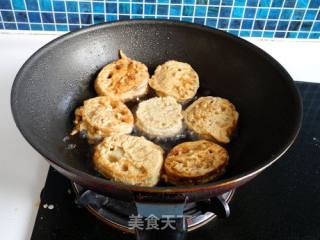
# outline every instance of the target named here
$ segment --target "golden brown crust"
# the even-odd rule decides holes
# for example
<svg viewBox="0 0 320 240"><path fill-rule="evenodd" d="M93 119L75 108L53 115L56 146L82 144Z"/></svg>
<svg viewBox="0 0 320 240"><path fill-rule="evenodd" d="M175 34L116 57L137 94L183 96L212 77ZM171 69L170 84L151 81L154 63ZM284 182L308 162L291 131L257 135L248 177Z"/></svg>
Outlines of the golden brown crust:
<svg viewBox="0 0 320 240"><path fill-rule="evenodd" d="M128 101L144 95L147 93L148 89L149 74L146 65L140 62L133 60L129 58L120 51L121 58L118 60L106 65L99 73L94 85L96 90L97 94L103 96L107 96L124 101Z"/></svg>
<svg viewBox="0 0 320 240"><path fill-rule="evenodd" d="M150 87L154 89L158 96L171 96L175 98L179 102L184 102L194 97L199 87L199 79L198 75L189 64L172 60L171 60L157 67L154 74L149 81Z"/></svg>
<svg viewBox="0 0 320 240"><path fill-rule="evenodd" d="M225 168L228 163L229 156L227 151L222 147L212 142L205 140L198 140L200 141L186 142L182 143L174 147L169 153L166 159L164 164L165 176L168 182L178 185L187 185L192 184L205 183L210 181L220 176L225 172Z"/></svg>
<svg viewBox="0 0 320 240"><path fill-rule="evenodd" d="M142 186L155 186L159 180L160 173L163 162L163 151L161 147L142 137L131 136L127 135L118 135L105 138L95 149L93 160L95 166L98 171L106 177L118 182L121 182L126 184Z"/></svg>
<svg viewBox="0 0 320 240"><path fill-rule="evenodd" d="M197 134L206 139L213 140L219 143L229 143L232 135L237 125L239 115L234 105L226 99L215 97L208 96L206 97L201 97L191 104L183 113L185 122L188 128L195 132Z"/></svg>
<svg viewBox="0 0 320 240"><path fill-rule="evenodd" d="M71 134L75 134L81 131L86 131L89 139L100 139L98 138L119 134L127 134L132 132L134 120L133 115L126 105L120 101L103 96L89 99L84 101L84 105L76 109L75 114L75 118L74 123L75 127Z"/></svg>

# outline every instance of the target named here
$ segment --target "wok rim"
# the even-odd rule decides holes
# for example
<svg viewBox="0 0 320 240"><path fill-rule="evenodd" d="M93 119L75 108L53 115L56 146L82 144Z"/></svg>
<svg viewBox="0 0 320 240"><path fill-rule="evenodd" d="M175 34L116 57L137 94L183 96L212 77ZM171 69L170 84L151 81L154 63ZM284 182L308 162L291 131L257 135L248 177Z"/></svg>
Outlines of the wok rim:
<svg viewBox="0 0 320 240"><path fill-rule="evenodd" d="M18 72L14 80L11 90L11 111L16 125L20 132L29 144L46 159L47 159L54 168L59 168L68 173L69 177L72 175L74 179L80 179L85 182L90 181L91 185L101 186L106 189L109 187L133 192L158 193L188 193L202 191L212 191L229 186L238 186L257 175L271 165L283 155L291 147L298 135L301 127L303 118L301 97L296 87L292 78L280 63L263 50L251 43L241 38L218 29L208 27L191 23L168 20L153 19L141 19L137 20L122 20L97 24L71 32L64 34L49 42L40 48L27 59ZM72 167L59 160L53 159L49 159L46 155L46 151L42 151L37 142L31 140L31 134L27 134L22 127L22 119L19 119L17 113L17 106L14 101L18 96L18 85L23 79L23 73L32 66L33 61L59 43L88 32L102 29L106 29L123 25L133 25L136 24L151 24L155 25L160 24L168 25L177 27L192 28L198 30L220 35L232 39L242 46L248 47L267 60L282 76L282 81L285 81L293 96L293 99L296 104L296 108L297 114L295 118L292 122L294 130L288 137L290 140L283 144L276 153L271 155L268 159L249 170L241 173L229 178L203 184L188 186L143 187L119 183L89 174Z"/></svg>

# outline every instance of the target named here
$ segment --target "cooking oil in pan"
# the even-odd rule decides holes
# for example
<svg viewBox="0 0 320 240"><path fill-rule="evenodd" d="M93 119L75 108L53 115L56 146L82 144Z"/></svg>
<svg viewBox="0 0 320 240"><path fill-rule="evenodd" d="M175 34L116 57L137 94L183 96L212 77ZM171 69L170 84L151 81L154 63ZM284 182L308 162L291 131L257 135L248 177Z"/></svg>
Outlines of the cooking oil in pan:
<svg viewBox="0 0 320 240"><path fill-rule="evenodd" d="M78 161L82 161L83 164L88 165L93 172L94 175L101 176L98 172L94 171L94 167L92 163L92 158L94 147L102 140L98 140L90 145L85 132L81 132L73 136L67 135L63 140L63 142L66 154L76 154ZM157 144L163 148L165 152L165 155L175 146L183 142L199 140L199 136L190 130L184 125L183 129L180 133L173 137L165 138L154 137L144 133L141 133L135 126L131 134L131 135L138 136L143 136L147 139ZM145 96L126 103L126 104L134 115L139 103L145 100L156 96L154 92L150 90L150 93ZM212 96L211 92L207 89L202 89L200 88L197 95L186 103L182 104L183 110L187 108L190 104L198 98L202 96L206 96L210 95Z"/></svg>

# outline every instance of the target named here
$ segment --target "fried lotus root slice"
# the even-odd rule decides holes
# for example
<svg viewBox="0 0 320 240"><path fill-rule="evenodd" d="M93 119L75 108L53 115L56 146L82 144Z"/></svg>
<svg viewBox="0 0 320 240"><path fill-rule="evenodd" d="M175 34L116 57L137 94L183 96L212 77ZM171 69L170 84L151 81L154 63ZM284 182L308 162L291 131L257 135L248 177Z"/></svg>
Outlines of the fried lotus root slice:
<svg viewBox="0 0 320 240"><path fill-rule="evenodd" d="M230 142L231 137L237 126L239 115L235 107L229 100L218 97L214 97L208 96L206 97L201 97L191 104L183 113L185 122L188 128L190 129L201 137L210 140L220 143L225 144Z"/></svg>
<svg viewBox="0 0 320 240"><path fill-rule="evenodd" d="M125 184L141 186L154 186L158 183L163 162L163 151L161 147L147 140L143 137L132 136L128 135L118 135L105 138L100 144L96 146L94 153L93 160L95 168L103 175L107 178L111 178L113 181L120 182Z"/></svg>
<svg viewBox="0 0 320 240"><path fill-rule="evenodd" d="M187 101L191 99L195 96L197 91L199 87L199 79L198 75L195 71L189 64L172 60L170 60L161 65L158 66L155 71L149 82L150 87L154 89L158 96L171 96L175 98L178 102L182 103Z"/></svg>
<svg viewBox="0 0 320 240"><path fill-rule="evenodd" d="M89 140L102 139L100 138L104 137L121 134L127 134L131 133L134 125L134 120L133 115L126 105L120 101L115 99L111 99L105 96L101 96L85 100L83 106L76 109L75 113L74 128L71 134L72 135L82 131L86 132Z"/></svg>
<svg viewBox="0 0 320 240"><path fill-rule="evenodd" d="M198 141L186 142L176 145L169 153L165 160L164 167L165 173L164 177L166 181L176 185L190 185L207 183L217 178L223 174L228 163L229 157L227 150L215 143L205 140L200 140Z"/></svg>
<svg viewBox="0 0 320 240"><path fill-rule="evenodd" d="M96 79L94 85L96 91L98 95L102 96L106 96L126 102L143 96L148 93L148 86L149 76L148 69L146 65L138 61L129 58L120 50L120 59L108 64L101 70Z"/></svg>
<svg viewBox="0 0 320 240"><path fill-rule="evenodd" d="M182 131L183 127L182 118L183 120L182 112L182 108L180 104L172 97L155 97L139 103L136 113L136 125L138 129L143 133L141 134L146 134L146 136L164 138L173 137L177 135Z"/></svg>

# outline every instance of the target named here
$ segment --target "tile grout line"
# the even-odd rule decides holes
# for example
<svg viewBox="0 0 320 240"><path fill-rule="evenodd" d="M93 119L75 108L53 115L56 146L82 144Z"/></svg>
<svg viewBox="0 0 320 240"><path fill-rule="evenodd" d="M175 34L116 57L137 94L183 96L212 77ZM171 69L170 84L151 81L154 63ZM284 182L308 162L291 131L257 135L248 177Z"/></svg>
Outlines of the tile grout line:
<svg viewBox="0 0 320 240"><path fill-rule="evenodd" d="M81 2L87 2L92 3L90 2L97 3L101 3L101 1L81 0ZM230 4L232 5L224 5L222 6L230 8L233 6L237 7L241 7L243 6L234 5L234 3ZM254 6L250 6L250 8L256 8L267 9L270 7L260 6L262 7ZM76 0L65 0L63 1L59 0L55 0L53 1L60 2L73 2ZM182 4L184 5L185 6L194 6L194 4L187 3ZM211 4L213 5L208 4L211 6L215 7L219 7L221 5L215 4ZM115 0L109 0L108 2L114 3L118 1ZM158 5L168 5L168 3L158 3ZM199 6L207 6L207 4L196 4ZM132 1L133 4L141 4L141 2L136 2ZM171 3L171 5L182 5L178 3ZM318 10L318 8L311 8L307 10ZM273 9L282 9L281 7L273 7ZM291 7L283 7L283 9L292 9ZM299 9L307 9L303 7L301 8L296 8ZM2 10L6 10L11 11L7 9L2 9ZM169 2L170 4L170 1Z"/></svg>
<svg viewBox="0 0 320 240"><path fill-rule="evenodd" d="M216 25L215 28L218 28L218 23L220 19L223 19L221 18L220 17L220 13L222 4L222 0L219 0L219 4L220 3L218 8L217 19Z"/></svg>
<svg viewBox="0 0 320 240"><path fill-rule="evenodd" d="M119 13L119 7L120 9L119 5L119 1L117 1L116 4L116 9L117 7L116 12L117 20L121 19L120 18Z"/></svg>
<svg viewBox="0 0 320 240"><path fill-rule="evenodd" d="M42 30L46 30L44 28L44 24L42 16L42 11L41 10L39 1L37 1L37 7L38 5L40 19L42 26Z"/></svg>
<svg viewBox="0 0 320 240"><path fill-rule="evenodd" d="M55 31L57 31L56 22L55 15L55 11L53 5L53 0L50 0L52 12L53 19L55 26L54 25Z"/></svg>
<svg viewBox="0 0 320 240"><path fill-rule="evenodd" d="M194 23L195 17L196 7L198 6L196 0L195 1L192 15L192 23Z"/></svg>
<svg viewBox="0 0 320 240"><path fill-rule="evenodd" d="M273 39L275 36L275 34L277 30L280 20L282 20L281 17L282 11L283 13L283 9L285 2L286 1L283 1L281 10L280 11L279 17L277 21L276 19L277 22L275 28L275 30L273 32Z"/></svg>
<svg viewBox="0 0 320 240"><path fill-rule="evenodd" d="M266 25L268 20L270 20L272 19L269 19L270 11L271 10L273 1L270 1L270 6L269 4L267 14L263 27L262 32L262 36L265 34L266 30ZM272 38L274 38L274 35L272 35Z"/></svg>
<svg viewBox="0 0 320 240"><path fill-rule="evenodd" d="M28 23L29 28L31 31L31 24L29 16L29 11L28 13L27 7L26 0L23 0L24 6L26 10L25 10Z"/></svg>
<svg viewBox="0 0 320 240"><path fill-rule="evenodd" d="M155 19L157 19L158 15L158 0L155 0Z"/></svg>
<svg viewBox="0 0 320 240"><path fill-rule="evenodd" d="M15 31L17 33L25 31L26 32L30 32L29 30L22 30L18 31L9 29L0 29L0 33L2 31ZM309 33L309 31L299 31L301 32L295 31L288 31L291 33ZM53 35L55 32L55 31L51 31L50 30L46 31L42 31L44 32L51 32ZM239 29L236 29L230 28L231 31L239 31ZM83 26L88 27L86 26L91 26L91 24L83 24ZM315 31L312 33L320 34L320 31ZM63 23L57 23L57 25L66 25ZM79 24L69 24L72 26L76 26ZM253 30L254 32L258 32L262 30ZM257 39L259 37L248 37L251 38ZM223 29L219 28L224 31L228 30L225 28ZM31 30L31 32L33 31L40 31L42 30ZM276 39L285 39L280 37ZM50 24L46 24L49 25L55 25L52 23ZM270 39L270 37L266 37L266 39ZM294 38L290 38L288 39L294 40ZM244 29L248 31L251 29ZM6 23L12 23L10 22L3 22ZM316 39L311 39L314 40L318 40ZM61 32L59 31L57 31L57 32ZM63 31L66 32L68 31Z"/></svg>
<svg viewBox="0 0 320 240"><path fill-rule="evenodd" d="M18 31L18 26L15 14L13 11L14 22L15 21L16 28ZM10 3L11 9L14 9L13 4L13 0L10 0Z"/></svg>
<svg viewBox="0 0 320 240"><path fill-rule="evenodd" d="M288 25L285 31L284 30L285 34L284 38L287 38L289 31L290 26L292 21L292 18L294 14L295 9L296 11L296 6L298 1L296 1L294 7L293 9L292 7L292 12L289 19Z"/></svg>
<svg viewBox="0 0 320 240"><path fill-rule="evenodd" d="M142 17L144 20L145 16L145 0L143 0L142 3Z"/></svg>
<svg viewBox="0 0 320 240"><path fill-rule="evenodd" d="M236 1L232 1L232 5L230 15L228 24L227 29L227 31L230 31L230 28L231 22L233 18L232 17L234 9L234 2Z"/></svg>
<svg viewBox="0 0 320 240"><path fill-rule="evenodd" d="M103 0L103 2L104 8L103 6L104 10L104 15L103 13L104 17L104 22L105 22L109 21L107 19L107 15L108 17L106 10L106 2L107 4L106 0Z"/></svg>
<svg viewBox="0 0 320 240"><path fill-rule="evenodd" d="M68 17L67 5L66 2L68 1L63 1L64 3L65 10L66 22L68 27L68 31L70 31L70 25Z"/></svg>
<svg viewBox="0 0 320 240"><path fill-rule="evenodd" d="M309 31L304 31L292 30L294 31L290 31L288 32L295 33L300 33L298 32L305 33L309 33ZM239 29L235 28L231 28L228 30L235 31L239 31ZM253 29L254 33L255 32L261 31L261 29ZM74 26L78 25L80 24L72 23L68 24ZM65 25L65 23L56 23L56 25ZM4 21L1 23L4 23L9 24L13 22L10 22ZM320 31L314 31L311 33L315 33L319 34L320 32ZM81 24L84 26L89 26L92 24ZM25 24L25 22L16 22L19 24ZM224 30L225 30L225 31L229 29L227 28L218 28ZM49 24L45 24L48 25L54 25L54 23L47 23ZM243 29L241 30L250 31L249 27L248 29ZM164 15L158 15L161 16L166 16ZM129 16L129 14L126 15ZM29 30L24 30L27 31ZM256 38L258 37L253 37ZM146 16L148 16L147 14ZM37 29L36 31L38 31Z"/></svg>
<svg viewBox="0 0 320 240"><path fill-rule="evenodd" d="M181 22L182 21L183 13L184 4L184 0L181 0L181 10L179 18ZM170 1L171 0L169 0L169 1Z"/></svg>
<svg viewBox="0 0 320 240"><path fill-rule="evenodd" d="M227 20L230 18L226 17L210 17L209 15L208 19L222 19ZM254 20L251 18L244 18L234 17L231 19L236 20ZM260 20L265 21L263 20L270 21L276 21L279 19L270 19L258 18L255 20ZM304 22L312 22L320 23L320 20L305 20ZM55 12L57 13L76 14L78 14L78 12L63 12L59 11L61 12ZM45 11L31 11L29 12L42 13L49 13L51 12ZM301 20L292 20L292 22L301 22ZM145 14L145 16L155 16L152 14ZM207 18L204 16L197 16L197 18ZM139 16L143 16L140 14L134 14L132 15ZM85 14L95 14L92 12L88 12ZM108 15L118 15L115 13L111 13ZM165 17L168 15L159 15L157 16ZM181 16L173 15L170 17L179 17ZM128 16L131 14L123 14L122 15ZM13 22L7 21L5 22L15 23ZM19 22L22 23L28 23L26 22ZM37 22L31 22L33 23L37 23ZM24 11L20 11L18 12L22 12ZM54 23L50 23L48 24L52 24ZM268 30L271 31L273 30ZM57 24L59 24L58 22ZM84 24L86 24L85 22ZM260 30L262 30L261 28Z"/></svg>
<svg viewBox="0 0 320 240"><path fill-rule="evenodd" d="M171 0L168 0L168 13L167 11L168 15L167 13L167 19L170 19L171 7Z"/></svg>
<svg viewBox="0 0 320 240"><path fill-rule="evenodd" d="M19 12L23 13L26 11L24 10L16 10L0 9L1 11L6 12ZM50 11L43 11L31 10L27 10L27 12L38 13L53 13ZM70 11L55 11L55 13L65 13L76 14L79 12L77 11L74 12ZM263 18L257 18L257 20L273 20L275 21L279 19ZM240 19L251 20L252 18L233 17L231 18L234 19ZM229 17L208 17L210 18L214 18L229 19ZM297 8L294 10L311 10L309 9L303 8L299 9ZM314 22L312 21L320 22L320 20L315 19L313 20L305 20ZM200 18L204 18L207 16L203 15L205 16L196 16ZM90 12L86 12L87 14L96 13L92 11ZM206 5L198 5L196 6L201 6L206 7ZM292 20L295 21L302 21L302 19L300 20ZM159 14L159 16L165 16L167 15L163 15ZM117 15L114 13L109 13L115 15ZM320 9L316 9L317 12ZM134 14L137 15L142 15L140 14ZM174 6L172 3L171 6ZM150 14L148 15L152 15L154 14ZM186 6L188 5L183 5ZM134 2L133 4L135 4ZM209 6L211 6L210 4ZM251 6L250 8L252 8ZM274 9L273 7L272 9ZM282 20L284 20L283 18Z"/></svg>
<svg viewBox="0 0 320 240"><path fill-rule="evenodd" d="M241 34L241 32L243 29L242 30L243 22L245 19L244 19L246 7L247 7L247 0L245 0L245 4L243 8L242 18L241 16L240 20L241 19L239 30L240 28L239 37Z"/></svg>
<svg viewBox="0 0 320 240"><path fill-rule="evenodd" d="M1 10L0 12L0 21L2 25L3 29L5 29L4 21L3 20Z"/></svg>
<svg viewBox="0 0 320 240"><path fill-rule="evenodd" d="M301 30L303 24L302 23L304 22L308 7L310 6L311 1L308 1L308 4L302 17L300 27L299 25L299 30L297 31L301 31ZM297 36L294 38L298 38L298 33ZM311 32L311 27L310 30ZM316 16L317 18L317 15Z"/></svg>
<svg viewBox="0 0 320 240"><path fill-rule="evenodd" d="M310 30L308 34L307 38L309 38L312 30L316 21L317 20L313 20L313 22L310 28ZM320 6L316 14L316 16L320 15Z"/></svg>
<svg viewBox="0 0 320 240"><path fill-rule="evenodd" d="M80 13L80 1L77 1L78 12L77 12L79 20L79 25L81 29L82 26L82 21Z"/></svg>
<svg viewBox="0 0 320 240"><path fill-rule="evenodd" d="M129 5L129 14L130 14L129 18L132 19L132 1L130 0Z"/></svg>
<svg viewBox="0 0 320 240"><path fill-rule="evenodd" d="M252 37L252 35L254 28L255 23L257 19L257 15L259 10L259 8L257 8L254 15L253 19L253 23L250 30L250 37ZM260 0L258 0L257 5L258 7L260 4Z"/></svg>
<svg viewBox="0 0 320 240"><path fill-rule="evenodd" d="M94 23L94 16L93 5L93 1L90 1L91 12L93 12L89 15L91 15L91 21L93 25Z"/></svg>

